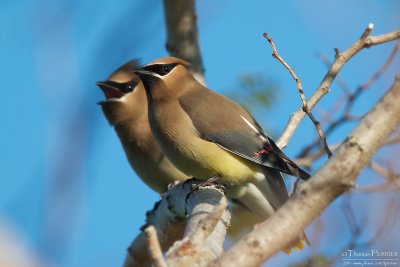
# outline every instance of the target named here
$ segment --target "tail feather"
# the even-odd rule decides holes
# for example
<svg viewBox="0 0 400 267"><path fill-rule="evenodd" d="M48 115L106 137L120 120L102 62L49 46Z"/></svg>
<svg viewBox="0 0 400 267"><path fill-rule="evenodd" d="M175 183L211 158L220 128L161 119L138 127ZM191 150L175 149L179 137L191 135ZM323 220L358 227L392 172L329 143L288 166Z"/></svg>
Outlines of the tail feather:
<svg viewBox="0 0 400 267"><path fill-rule="evenodd" d="M297 177L305 181L309 179L311 177L310 174L309 174L302 169L298 167L297 166L297 170L298 174Z"/></svg>
<svg viewBox="0 0 400 267"><path fill-rule="evenodd" d="M307 180L310 176L308 173L303 170L287 156L280 149L271 138L268 137L269 144L270 144L273 151L274 152L269 155L268 154L268 158L275 159L274 163L278 166L277 170L287 173L287 174L295 176L303 180Z"/></svg>
<svg viewBox="0 0 400 267"><path fill-rule="evenodd" d="M282 174L278 171L268 168L264 168L265 179L259 179L254 181L254 185L262 192L267 201L271 203L275 210L279 208L288 200L289 196L284 183L283 180ZM292 248L296 251L303 249L305 247L304 243L310 246L310 242L304 232L298 237L298 238L294 240L285 248L282 250L289 255ZM297 168L299 175L301 175L301 168ZM309 175L303 171L304 173Z"/></svg>
<svg viewBox="0 0 400 267"><path fill-rule="evenodd" d="M291 254L293 248L294 251L299 251L303 249L304 249L306 243L309 247L310 246L310 242L308 238L305 234L304 231L301 236L297 239L293 241L286 247L282 249L283 252L287 254Z"/></svg>
<svg viewBox="0 0 400 267"><path fill-rule="evenodd" d="M287 165L288 168L290 172L289 174L297 177L305 181L309 179L311 177L310 174L309 174L298 166L292 161L288 158L282 153L284 156L281 155L281 156L283 160Z"/></svg>
<svg viewBox="0 0 400 267"><path fill-rule="evenodd" d="M271 168L265 167L263 170L264 176L255 177L250 183L234 186L228 191L228 197L232 198L239 202L254 214L258 216L262 220L266 220L281 206L288 200L289 196L284 183L283 178L280 172ZM304 232L299 237L294 240L286 247L281 250L289 255L292 250L298 251L304 248L305 244L310 245L310 243Z"/></svg>

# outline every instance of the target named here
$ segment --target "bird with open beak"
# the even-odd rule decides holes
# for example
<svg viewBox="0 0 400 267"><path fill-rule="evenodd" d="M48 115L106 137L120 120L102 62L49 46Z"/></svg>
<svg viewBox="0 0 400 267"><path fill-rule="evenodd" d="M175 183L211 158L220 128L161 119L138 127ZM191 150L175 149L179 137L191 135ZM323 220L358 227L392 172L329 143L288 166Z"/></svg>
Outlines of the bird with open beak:
<svg viewBox="0 0 400 267"><path fill-rule="evenodd" d="M198 82L187 69L188 63L177 58L169 57L156 60L135 71L142 81L145 89L148 101L148 113L151 130L163 152L175 166L185 174L204 180L217 178L218 182L228 186L231 197L238 199L250 210L265 220L287 201L289 196L283 180L282 172L306 180L310 175L301 169L283 153L249 113L238 104L210 90ZM291 248L300 249L304 247L303 241L309 243L304 233L291 243Z"/></svg>
<svg viewBox="0 0 400 267"><path fill-rule="evenodd" d="M140 79L134 72L138 65L137 60L132 60L123 65L116 70L109 76L107 81L97 83L104 93L106 100L99 102L104 114L108 121L114 128L124 149L127 158L131 166L144 183L159 193L163 193L167 190L168 185L176 181L184 181L189 177L180 171L164 156L152 134L148 121L146 92Z"/></svg>
<svg viewBox="0 0 400 267"><path fill-rule="evenodd" d="M110 75L106 81L96 83L104 93L106 100L99 102L104 114L108 121L114 128L124 149L127 158L132 168L145 184L160 194L166 192L169 184L178 181L183 181L190 177L177 169L164 155L152 134L148 120L148 110L146 93L140 78L134 72L138 67L138 62L135 60L131 60L117 69ZM253 190L249 190L241 195L241 199L233 199L235 205L231 205L231 211L234 215L231 221L231 225L228 229L228 235L233 238L237 238L243 233L251 229L260 220L245 208L243 202L259 198L263 198L262 194L254 187Z"/></svg>

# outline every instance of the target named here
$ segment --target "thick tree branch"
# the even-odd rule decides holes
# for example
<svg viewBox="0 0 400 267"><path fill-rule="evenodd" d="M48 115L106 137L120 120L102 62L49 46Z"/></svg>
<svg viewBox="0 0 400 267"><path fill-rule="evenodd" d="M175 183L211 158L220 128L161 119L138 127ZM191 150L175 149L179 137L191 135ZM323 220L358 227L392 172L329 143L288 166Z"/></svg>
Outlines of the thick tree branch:
<svg viewBox="0 0 400 267"><path fill-rule="evenodd" d="M169 266L187 266L188 261L191 260L191 266L202 265L214 259L223 252L223 243L226 233L226 228L230 220L230 215L226 208L227 201L223 192L218 185L211 185L203 186L199 180L191 179L180 183L169 189L155 206L152 211L148 212L145 228L147 235L143 232L135 238L128 250L128 254L124 264L127 267L150 266L154 264L158 266L163 266L164 262ZM160 251L167 252L165 259L160 255ZM154 235L152 229L156 230L157 238Z"/></svg>
<svg viewBox="0 0 400 267"><path fill-rule="evenodd" d="M205 83L204 74L204 69L199 45L197 23L197 16L195 10L195 0L164 0L164 10L167 32L167 40L166 47L170 55L180 58L187 61L192 64L190 70L196 79L203 84Z"/></svg>
<svg viewBox="0 0 400 267"><path fill-rule="evenodd" d="M400 39L400 29L393 32L377 36L369 36L373 28L373 24L369 24L367 28L359 39L348 49L341 54L337 48L336 51L336 58L325 76L319 86L307 102L308 107L311 109L317 104L324 95L328 93L331 85L336 76L347 61L364 48L367 48L373 45L376 45L395 40ZM288 123L284 131L276 143L281 148L285 148L289 140L294 133L298 126L305 116L303 109L300 109L292 114Z"/></svg>
<svg viewBox="0 0 400 267"><path fill-rule="evenodd" d="M154 205L154 208L146 214L146 224L142 228L143 231L148 225L153 225L157 231L159 241L162 251L166 251L175 241L181 239L183 236L184 228L186 223L185 202L186 195L190 192L192 183L196 183L196 181L192 181L189 183L181 183L171 188L168 192L164 194L162 199ZM128 249L128 254L125 260L124 267L144 267L152 265L151 256L149 252L147 239L145 233L140 233L134 240Z"/></svg>
<svg viewBox="0 0 400 267"><path fill-rule="evenodd" d="M160 244L158 239L157 232L157 231L154 226L150 225L144 231L146 235L148 243L149 250L152 261L154 265L154 267L167 267L167 263L165 261Z"/></svg>
<svg viewBox="0 0 400 267"><path fill-rule="evenodd" d="M325 209L328 204L341 194L353 187L357 176L368 162L374 153L400 124L400 100L400 76L398 76L390 89L352 132L327 163L307 182L303 184L296 194L269 219L262 224L255 230L246 236L209 266L257 266L276 253L301 233L305 227Z"/></svg>
<svg viewBox="0 0 400 267"><path fill-rule="evenodd" d="M167 252L167 262L169 266L181 267L192 266L205 266L211 261L217 258L223 251L223 244L226 233L226 229L229 223L230 217L229 213L226 208L227 206L227 201L222 192L212 187L207 187L188 200L189 216L185 231L184 238L173 245Z"/></svg>

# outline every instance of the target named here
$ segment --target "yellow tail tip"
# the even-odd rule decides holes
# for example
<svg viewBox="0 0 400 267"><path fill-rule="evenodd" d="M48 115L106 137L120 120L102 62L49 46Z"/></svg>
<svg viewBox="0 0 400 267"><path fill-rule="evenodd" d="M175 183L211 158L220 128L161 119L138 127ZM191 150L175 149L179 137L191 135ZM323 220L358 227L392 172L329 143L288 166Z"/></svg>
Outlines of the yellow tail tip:
<svg viewBox="0 0 400 267"><path fill-rule="evenodd" d="M289 255L291 254L293 248L294 251L299 251L305 248L305 244L307 244L309 246L310 246L310 242L308 238L307 238L304 233L301 237L291 243L290 244L290 245L282 249L283 252Z"/></svg>
<svg viewBox="0 0 400 267"><path fill-rule="evenodd" d="M291 248L283 248L282 250L285 254L290 255L291 253Z"/></svg>

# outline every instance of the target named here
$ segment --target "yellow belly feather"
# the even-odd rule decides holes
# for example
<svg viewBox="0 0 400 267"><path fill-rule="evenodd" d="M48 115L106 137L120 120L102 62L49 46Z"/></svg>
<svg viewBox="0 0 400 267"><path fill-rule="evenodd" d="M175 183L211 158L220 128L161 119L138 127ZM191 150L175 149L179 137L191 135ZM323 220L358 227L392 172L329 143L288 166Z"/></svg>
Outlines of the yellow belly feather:
<svg viewBox="0 0 400 267"><path fill-rule="evenodd" d="M185 167L185 172L199 179L208 179L214 175L219 174L221 177L221 182L226 182L234 184L241 184L250 180L253 179L257 172L261 172L262 171L261 167L254 163L238 156L220 147L214 143L206 141L201 139L197 139L190 148L190 153L184 153L182 163Z"/></svg>

